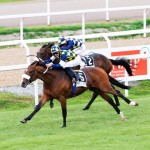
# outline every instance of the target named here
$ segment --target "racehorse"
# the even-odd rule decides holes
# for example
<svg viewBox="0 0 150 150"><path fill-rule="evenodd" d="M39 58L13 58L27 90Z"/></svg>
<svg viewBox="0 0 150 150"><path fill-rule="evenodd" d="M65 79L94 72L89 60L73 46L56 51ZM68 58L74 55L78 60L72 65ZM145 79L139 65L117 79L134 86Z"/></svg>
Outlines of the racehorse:
<svg viewBox="0 0 150 150"><path fill-rule="evenodd" d="M117 65L115 66L121 65L125 68L129 75L131 76L133 75L130 66L127 61L123 58L117 59L118 60L109 59L105 56L101 54L93 53L95 54L90 54L89 56L93 58L95 66L98 67L99 67L105 70L105 71L108 75L109 79L111 83L124 89L129 89L129 87L125 86L124 87L122 83L122 85L109 75L109 74L111 71L113 66L111 65ZM43 59L41 60L45 60L51 57L52 56L51 49L51 47L55 44L53 43L47 43L49 44L44 44L37 53L37 57ZM93 102L96 98L98 95L95 93L93 93L93 95L91 99L84 109L82 110L88 110ZM118 99L117 96L114 96L116 103L117 106L121 105L120 104ZM56 59L55 59L53 63L59 63L60 60L58 58ZM52 108L54 104L53 105L53 101L50 101L50 107Z"/></svg>
<svg viewBox="0 0 150 150"><path fill-rule="evenodd" d="M38 79L42 80L44 82L43 87L43 93L40 100L39 104L38 104L30 115L22 120L21 123L27 123L27 121L31 120L34 115L40 110L47 101L51 100L56 99L60 102L62 110L63 122L63 126L61 127L66 127L67 107L66 100L69 98L77 96L89 89L90 90L98 94L99 95L111 105L120 116L123 121L126 119L123 114L113 101L111 97L107 94L113 94L111 95L122 97L122 94L118 91L112 88L111 83L110 85L109 79L106 73L103 69L96 67L86 67L82 69L81 69L85 74L87 79L86 83L87 87L79 87L78 86L73 96L71 91L72 89L72 82L68 76L66 74L64 70L56 70L50 69L45 73L46 68L45 66L41 66L39 62L35 61L30 65L28 67L25 71L22 77L23 79L21 85L24 89L27 85Z"/></svg>
<svg viewBox="0 0 150 150"><path fill-rule="evenodd" d="M132 69L131 71L131 67L128 63L127 60L126 60L123 58L118 59L114 60L113 59L109 59L105 56L101 54L95 53L93 54L87 55L93 58L94 59L94 63L95 67L99 67L105 70L105 71L108 75L111 71L113 67L113 65L117 66L120 65L124 67L129 75L132 76L133 76ZM47 43L49 44L44 44L37 53L37 57L43 59L41 60L45 60L51 57L52 56L51 49L51 47L55 44L53 43ZM53 63L59 63L60 59L57 58Z"/></svg>

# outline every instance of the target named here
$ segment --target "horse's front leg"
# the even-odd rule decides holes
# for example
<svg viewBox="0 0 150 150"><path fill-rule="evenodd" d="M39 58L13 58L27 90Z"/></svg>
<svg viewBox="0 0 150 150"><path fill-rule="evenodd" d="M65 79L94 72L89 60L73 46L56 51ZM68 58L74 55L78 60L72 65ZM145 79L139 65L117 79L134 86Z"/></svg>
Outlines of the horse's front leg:
<svg viewBox="0 0 150 150"><path fill-rule="evenodd" d="M115 99L116 106L120 106L120 102L119 101L118 96L114 95L114 99Z"/></svg>
<svg viewBox="0 0 150 150"><path fill-rule="evenodd" d="M38 112L49 99L46 95L43 95L41 98L40 102L39 103L35 108L33 112L27 117L25 118L21 121L19 122L23 123L27 123L27 121L31 120L34 115Z"/></svg>
<svg viewBox="0 0 150 150"><path fill-rule="evenodd" d="M97 97L98 95L98 94L94 92L91 99L88 103L83 110L88 110L89 109L91 105Z"/></svg>
<svg viewBox="0 0 150 150"><path fill-rule="evenodd" d="M52 98L50 101L50 108L53 108L54 107L54 103Z"/></svg>
<svg viewBox="0 0 150 150"><path fill-rule="evenodd" d="M61 104L62 111L63 121L63 126L61 127L66 127L66 123L67 113L67 109L66 98L62 96L61 96L59 100Z"/></svg>

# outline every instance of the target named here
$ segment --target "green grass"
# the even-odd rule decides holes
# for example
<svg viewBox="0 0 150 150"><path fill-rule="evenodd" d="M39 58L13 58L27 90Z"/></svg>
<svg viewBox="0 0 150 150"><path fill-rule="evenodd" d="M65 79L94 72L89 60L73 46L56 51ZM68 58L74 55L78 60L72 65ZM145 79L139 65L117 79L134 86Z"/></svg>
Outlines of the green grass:
<svg viewBox="0 0 150 150"><path fill-rule="evenodd" d="M24 30L24 39L39 38L57 37L61 34L62 36L64 31L68 31L68 36L71 36L73 33L69 31L77 31L81 30L82 27L81 24L73 24L71 25L65 25L57 26L59 25L43 26L25 27ZM141 20L126 20L122 21L120 20L118 21L103 22L91 23L86 23L86 30L89 29L91 29L91 33L100 33L107 32L124 31L142 29L143 27L143 21ZM18 28L12 28L0 27L0 35L6 35L18 33L19 35L20 29ZM129 36L125 36L113 37L114 38L127 38L131 37L140 36L140 35L128 35ZM147 19L147 26L150 26L150 19ZM98 38L94 40L103 40ZM93 30L95 29L99 30L97 31ZM105 31L103 30L104 28L105 30ZM149 34L146 35L149 36ZM141 33L141 37L142 35Z"/></svg>
<svg viewBox="0 0 150 150"><path fill-rule="evenodd" d="M132 88L129 92L129 99L139 103L139 107L128 106L124 101L120 100L121 104L120 109L124 114L127 118L127 122L122 122L120 118L109 104L101 99L99 96L88 111L81 110L84 108L92 94L91 92L86 92L78 97L68 100L68 107L67 128L61 128L62 124L62 119L61 108L59 102L55 101L55 105L53 109L49 109L49 102L26 124L22 124L19 122L33 111L34 103L33 97L25 96L18 96L13 94L7 93L0 93L0 129L1 133L0 140L0 149L5 150L40 150L42 149L47 150L51 149L68 150L100 150L98 149L107 150L129 150L141 150L144 146L144 150L149 150L150 146L149 141L150 136L149 134L150 128L149 124L150 104L150 96L149 89L150 80L140 81L138 86Z"/></svg>
<svg viewBox="0 0 150 150"><path fill-rule="evenodd" d="M6 93L0 92L0 111L9 110L17 110L25 108L29 108L29 107L33 106L34 103L32 103L33 99L33 97L29 96L20 96L10 93Z"/></svg>
<svg viewBox="0 0 150 150"><path fill-rule="evenodd" d="M68 107L67 128L61 128L62 124L62 118L60 105L56 102L53 110L46 106L39 112L36 115L33 119L26 124L21 124L19 121L28 115L34 108L30 108L21 110L8 111L0 112L0 129L1 133L0 140L0 149L5 150L40 150L42 149L47 150L51 149L56 150L101 150L99 149L106 150L140 150L144 147L144 150L149 150L150 146L149 140L150 136L149 134L150 128L149 123L150 105L149 100L149 96L144 96L136 100L141 106L135 107L129 106L122 101L120 108L124 113L128 120L126 122L122 122L119 117L113 109L105 102L96 101L93 105L89 111L83 111L82 109L85 105L86 100L83 104L69 105L68 103Z"/></svg>

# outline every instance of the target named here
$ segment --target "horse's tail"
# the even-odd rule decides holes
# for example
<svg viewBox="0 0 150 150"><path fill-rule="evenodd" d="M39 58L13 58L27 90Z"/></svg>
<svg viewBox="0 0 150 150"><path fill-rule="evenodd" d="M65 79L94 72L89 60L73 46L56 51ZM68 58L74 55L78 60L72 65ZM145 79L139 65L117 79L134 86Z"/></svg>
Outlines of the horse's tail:
<svg viewBox="0 0 150 150"><path fill-rule="evenodd" d="M117 66L120 65L124 67L129 75L132 76L133 76L132 70L131 67L125 58L118 58L114 60L113 59L109 59L113 65Z"/></svg>
<svg viewBox="0 0 150 150"><path fill-rule="evenodd" d="M132 87L128 86L127 86L122 83L121 83L117 80L109 75L108 75L110 83L119 87L123 89L130 89Z"/></svg>

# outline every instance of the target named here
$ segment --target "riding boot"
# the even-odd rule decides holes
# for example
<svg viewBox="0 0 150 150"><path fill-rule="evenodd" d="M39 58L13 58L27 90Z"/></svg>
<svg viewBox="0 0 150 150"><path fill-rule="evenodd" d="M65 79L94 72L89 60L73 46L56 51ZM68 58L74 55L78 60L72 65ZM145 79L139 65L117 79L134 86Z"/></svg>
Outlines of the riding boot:
<svg viewBox="0 0 150 150"><path fill-rule="evenodd" d="M73 72L72 68L68 68L70 67L66 68L65 67L65 71L72 81L73 82L74 82L78 81L78 78L74 71Z"/></svg>

